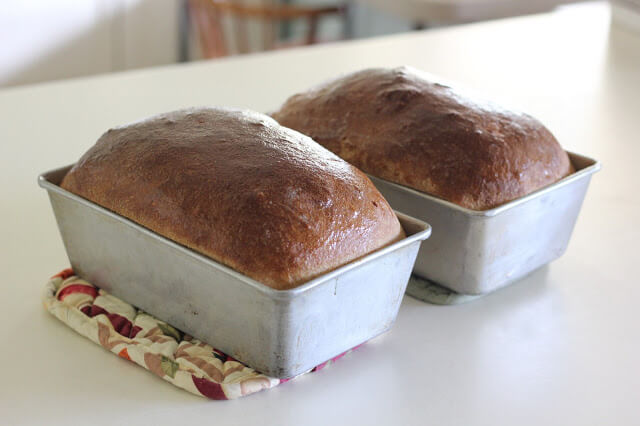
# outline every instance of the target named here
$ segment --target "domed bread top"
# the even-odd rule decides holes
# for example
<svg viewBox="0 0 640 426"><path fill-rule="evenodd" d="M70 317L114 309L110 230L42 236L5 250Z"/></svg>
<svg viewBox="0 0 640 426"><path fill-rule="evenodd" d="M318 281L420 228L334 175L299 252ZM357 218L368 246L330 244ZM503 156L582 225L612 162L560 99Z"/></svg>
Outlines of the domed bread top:
<svg viewBox="0 0 640 426"><path fill-rule="evenodd" d="M552 135L539 121L528 115L502 108L493 103L471 97L444 85L433 82L424 74L412 68L402 67L394 69L368 69L345 76L291 97L273 117L283 125L300 131L367 173L435 196L473 210L486 210L523 196L558 180L573 171L567 154Z"/></svg>
<svg viewBox="0 0 640 426"><path fill-rule="evenodd" d="M255 112L214 108L179 110L107 131L67 174L61 187L119 214L155 232L205 255L275 289L289 289L402 238L404 234L392 209L364 174L302 134L281 126L269 117Z"/></svg>

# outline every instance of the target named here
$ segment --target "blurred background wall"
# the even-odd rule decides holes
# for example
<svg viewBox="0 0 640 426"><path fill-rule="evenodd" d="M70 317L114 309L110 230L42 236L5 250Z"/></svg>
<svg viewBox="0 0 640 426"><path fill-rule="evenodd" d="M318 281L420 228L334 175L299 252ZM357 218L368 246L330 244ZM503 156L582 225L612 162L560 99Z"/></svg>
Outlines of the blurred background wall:
<svg viewBox="0 0 640 426"><path fill-rule="evenodd" d="M366 37L541 12L575 0L247 0L1 0L0 5L0 86L11 86L196 60L264 50L346 39ZM207 12L204 20L195 11L194 5L216 6L217 10ZM629 10L636 6L640 12L640 0L614 0ZM340 11L319 14L317 20L310 18L319 8L336 7ZM309 26L318 26L310 37ZM627 13L622 19L630 19Z"/></svg>
<svg viewBox="0 0 640 426"><path fill-rule="evenodd" d="M9 86L173 63L182 60L200 59L197 38L188 33L188 46L180 45L183 35L186 4L180 0L1 0L0 8L0 86ZM402 19L387 15L365 5L358 4L353 6L354 36L361 37L409 30L410 26ZM330 39L341 30L335 19L322 22L319 31ZM300 4L318 5L323 1L299 0ZM293 22L291 32L300 32L301 22ZM186 58L180 47L188 49Z"/></svg>
<svg viewBox="0 0 640 426"><path fill-rule="evenodd" d="M0 6L0 85L14 85L164 64L175 62L178 58L178 19L179 1L172 0L2 0Z"/></svg>

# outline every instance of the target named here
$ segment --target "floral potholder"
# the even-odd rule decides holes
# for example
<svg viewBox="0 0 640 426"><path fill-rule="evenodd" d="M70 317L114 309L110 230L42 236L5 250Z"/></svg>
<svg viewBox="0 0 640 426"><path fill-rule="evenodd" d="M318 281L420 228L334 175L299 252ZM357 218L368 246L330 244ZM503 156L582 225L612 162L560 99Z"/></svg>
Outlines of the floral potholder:
<svg viewBox="0 0 640 426"><path fill-rule="evenodd" d="M269 377L258 372L208 345L188 335L96 287L73 274L72 269L67 269L52 277L45 287L43 298L45 308L53 315L77 332L119 356L135 363L175 385L196 395L218 400L233 399L271 388L289 380ZM344 355L343 354L316 367L310 371L318 371Z"/></svg>

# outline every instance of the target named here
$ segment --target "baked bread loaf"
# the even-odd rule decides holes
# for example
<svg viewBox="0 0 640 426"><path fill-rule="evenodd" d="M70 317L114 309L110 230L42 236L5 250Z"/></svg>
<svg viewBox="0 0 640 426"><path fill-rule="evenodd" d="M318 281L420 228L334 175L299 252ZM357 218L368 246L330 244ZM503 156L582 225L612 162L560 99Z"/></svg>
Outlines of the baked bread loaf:
<svg viewBox="0 0 640 426"><path fill-rule="evenodd" d="M400 239L404 234L392 209L365 175L306 136L281 126L269 117L255 112L212 108L180 110L107 131L66 175L61 187L123 216L155 232L203 254L275 289L289 289Z"/></svg>
<svg viewBox="0 0 640 426"><path fill-rule="evenodd" d="M508 110L489 102L468 96L447 86L430 81L426 75L412 68L402 67L394 69L368 69L348 75L291 97L273 117L283 125L300 131L367 173L435 196L473 210L486 210L523 196L556 181L573 171L568 156L553 136L539 121L528 115Z"/></svg>

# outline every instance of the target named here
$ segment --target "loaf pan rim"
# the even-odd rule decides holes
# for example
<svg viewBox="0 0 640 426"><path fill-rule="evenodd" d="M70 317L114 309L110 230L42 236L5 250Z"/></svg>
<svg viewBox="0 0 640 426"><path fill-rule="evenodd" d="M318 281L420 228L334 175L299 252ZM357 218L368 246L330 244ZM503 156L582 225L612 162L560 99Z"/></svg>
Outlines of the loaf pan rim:
<svg viewBox="0 0 640 426"><path fill-rule="evenodd" d="M584 177L595 173L601 169L601 162L592 158L570 151L566 151L571 160L576 159L587 162L588 165L557 181L528 194L487 210L475 210L463 207L457 204L407 186L383 179L367 172L367 176L383 182L397 189L404 191L418 197L423 198L464 214L469 216L484 217L492 217L502 213L527 202L533 199L544 195L558 188L569 184Z"/></svg>

